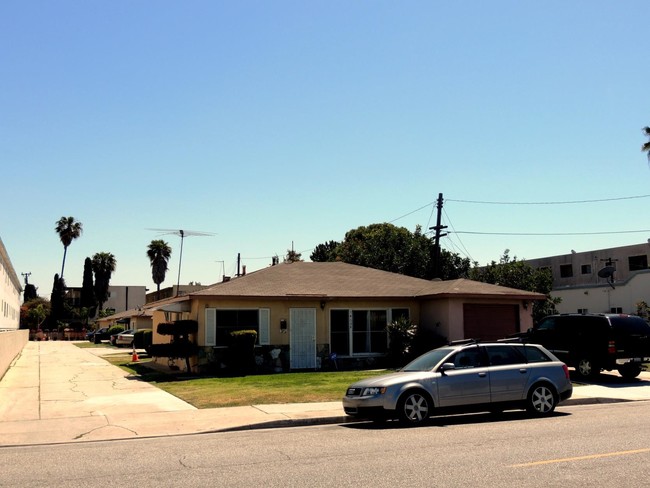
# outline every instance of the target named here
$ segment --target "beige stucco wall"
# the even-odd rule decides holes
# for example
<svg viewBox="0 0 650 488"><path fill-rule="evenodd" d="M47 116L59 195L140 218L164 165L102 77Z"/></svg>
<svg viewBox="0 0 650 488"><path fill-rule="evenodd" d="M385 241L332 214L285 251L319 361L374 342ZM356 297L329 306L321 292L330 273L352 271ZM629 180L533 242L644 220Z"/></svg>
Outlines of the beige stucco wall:
<svg viewBox="0 0 650 488"><path fill-rule="evenodd" d="M199 345L205 344L205 308L234 309L250 309L268 308L270 312L270 343L277 346L289 345L290 337L289 331L290 325L290 309L295 308L310 308L316 310L316 344L329 344L330 340L329 314L331 309L367 309L408 308L410 312L410 318L413 323L418 323L420 316L420 304L415 300L398 299L393 301L387 300L357 300L323 301L325 307L321 307L321 299L305 300L239 299L215 300L207 299L203 300L193 300L192 309L187 318L196 319L199 325L198 340ZM281 320L286 320L288 325L287 331L283 332L280 327Z"/></svg>
<svg viewBox="0 0 650 488"><path fill-rule="evenodd" d="M2 378L15 358L16 358L28 341L29 335L29 331L25 329L21 330L7 331L0 331L0 379Z"/></svg>
<svg viewBox="0 0 650 488"><path fill-rule="evenodd" d="M464 339L464 304L484 304L517 305L519 312L519 317L520 331L525 331L533 325L532 312L532 306L524 307L522 301L518 300L504 300L461 298L457 299L450 299L430 301L422 305L422 315L421 324L429 330L431 330L451 341Z"/></svg>

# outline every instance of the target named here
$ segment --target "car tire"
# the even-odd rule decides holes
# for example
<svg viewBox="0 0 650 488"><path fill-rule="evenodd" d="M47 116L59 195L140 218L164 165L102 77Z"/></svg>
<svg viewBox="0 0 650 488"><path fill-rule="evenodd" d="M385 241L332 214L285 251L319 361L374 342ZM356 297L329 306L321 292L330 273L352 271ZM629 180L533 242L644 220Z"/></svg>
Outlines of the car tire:
<svg viewBox="0 0 650 488"><path fill-rule="evenodd" d="M600 368L591 358L587 357L582 357L577 361L575 370L579 377L584 379L593 378L597 377L600 373Z"/></svg>
<svg viewBox="0 0 650 488"><path fill-rule="evenodd" d="M625 380L631 380L635 378L639 375L641 371L641 367L635 364L626 363L617 369L619 373Z"/></svg>
<svg viewBox="0 0 650 488"><path fill-rule="evenodd" d="M537 416L543 416L550 415L555 409L557 402L557 396L553 388L548 383L540 383L533 386L528 394L527 403L527 410L528 412Z"/></svg>
<svg viewBox="0 0 650 488"><path fill-rule="evenodd" d="M426 421L432 413L433 403L428 394L421 390L409 390L403 394L398 403L398 418L403 424L412 426L419 425Z"/></svg>

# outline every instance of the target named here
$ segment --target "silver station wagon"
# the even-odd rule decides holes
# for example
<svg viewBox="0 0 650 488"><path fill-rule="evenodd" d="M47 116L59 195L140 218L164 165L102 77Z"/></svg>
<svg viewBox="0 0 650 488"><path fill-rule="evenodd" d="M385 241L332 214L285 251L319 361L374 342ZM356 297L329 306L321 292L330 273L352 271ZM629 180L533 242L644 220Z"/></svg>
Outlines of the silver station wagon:
<svg viewBox="0 0 650 488"><path fill-rule="evenodd" d="M498 413L508 409L527 409L531 414L542 416L551 414L558 403L571 397L572 387L567 366L541 345L503 342L483 343L469 340L457 342L425 353L397 372L358 381L349 387L342 401L345 413L352 416L374 420L397 418L407 424L414 425L420 424L433 414L485 411Z"/></svg>

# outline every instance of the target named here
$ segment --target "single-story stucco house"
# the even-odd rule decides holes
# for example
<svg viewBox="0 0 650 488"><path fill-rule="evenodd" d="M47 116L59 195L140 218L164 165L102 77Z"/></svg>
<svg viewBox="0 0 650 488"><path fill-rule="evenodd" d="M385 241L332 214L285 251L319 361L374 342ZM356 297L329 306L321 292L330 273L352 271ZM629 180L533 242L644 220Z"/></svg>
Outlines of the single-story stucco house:
<svg viewBox="0 0 650 488"><path fill-rule="evenodd" d="M386 325L400 316L405 316L415 324L450 341L466 338L497 339L532 327L532 301L546 299L543 294L514 289L463 279L447 281L430 281L340 262L296 262L272 266L189 294L148 304L146 308L153 312L154 343L167 342L169 337L155 334L157 324L177 320L194 320L199 324L195 339L200 352L192 362L192 369L201 370L207 365L221 362L221 354L227 346L230 332L251 329L258 332L256 350L261 363L270 359L275 370L317 369L335 354L338 361L370 361L385 356L388 344Z"/></svg>

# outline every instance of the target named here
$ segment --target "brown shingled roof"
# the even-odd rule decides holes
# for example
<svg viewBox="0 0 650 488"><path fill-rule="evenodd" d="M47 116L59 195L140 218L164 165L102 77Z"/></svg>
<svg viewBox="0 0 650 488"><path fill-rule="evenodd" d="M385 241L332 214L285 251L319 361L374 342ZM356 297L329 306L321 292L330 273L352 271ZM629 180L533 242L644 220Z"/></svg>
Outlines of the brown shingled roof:
<svg viewBox="0 0 650 488"><path fill-rule="evenodd" d="M315 263L311 262L296 262L288 264L281 264L250 273L227 282L220 283L190 294L194 297L208 296L213 297L310 297L351 298L406 298L460 295L465 296L497 296L532 300L543 299L545 295L462 279L449 281L430 281L389 272L338 262Z"/></svg>

